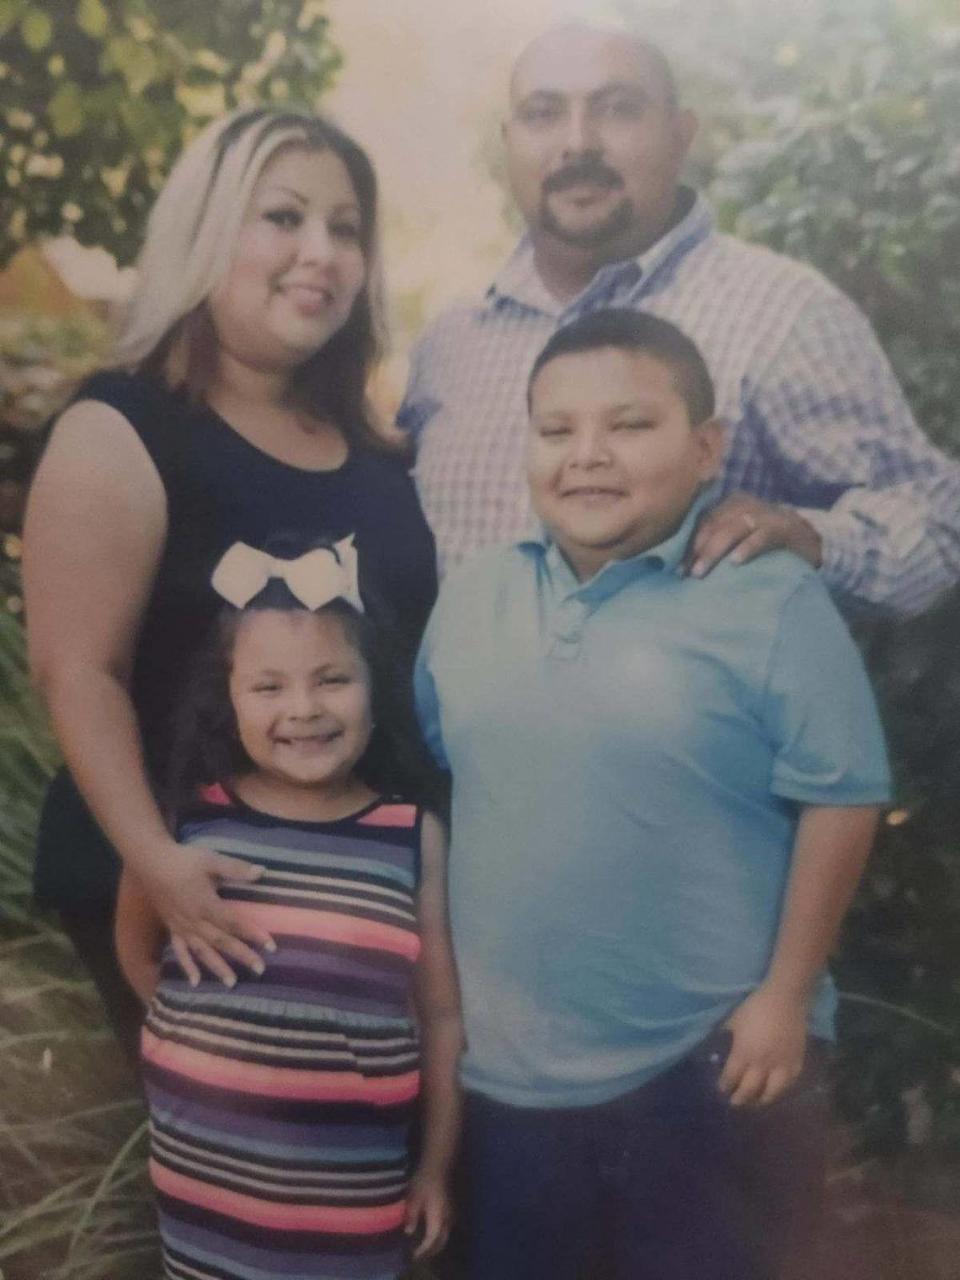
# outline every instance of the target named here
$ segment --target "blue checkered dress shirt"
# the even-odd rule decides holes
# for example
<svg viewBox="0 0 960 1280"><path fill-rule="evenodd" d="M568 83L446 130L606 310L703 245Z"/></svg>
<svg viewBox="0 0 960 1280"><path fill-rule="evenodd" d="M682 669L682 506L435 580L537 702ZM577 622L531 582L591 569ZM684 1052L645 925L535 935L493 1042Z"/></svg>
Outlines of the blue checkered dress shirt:
<svg viewBox="0 0 960 1280"><path fill-rule="evenodd" d="M823 539L823 576L836 595L906 613L919 612L960 576L960 465L934 448L920 432L871 329L858 308L811 267L716 232L708 205L698 196L685 217L645 254L601 268L585 291L564 306L549 294L535 270L531 243L524 238L482 302L450 308L427 329L413 351L410 380L399 423L416 436L418 489L445 570L488 545L515 542L530 526L524 462L527 376L535 356L557 327L586 312L611 305L640 308L675 322L700 346L715 383L719 411L730 437L719 487L723 494L739 490L798 508Z"/></svg>

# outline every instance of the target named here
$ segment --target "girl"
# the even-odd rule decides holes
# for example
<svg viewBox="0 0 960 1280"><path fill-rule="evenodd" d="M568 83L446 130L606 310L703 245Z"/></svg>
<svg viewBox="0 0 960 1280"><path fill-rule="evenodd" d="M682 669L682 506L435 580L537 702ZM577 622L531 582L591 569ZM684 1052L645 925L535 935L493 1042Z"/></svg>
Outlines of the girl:
<svg viewBox="0 0 960 1280"><path fill-rule="evenodd" d="M414 1257L439 1249L448 1231L447 1179L459 1119L455 1071L462 1037L457 987L446 922L444 837L437 817L421 810L412 766L419 753L399 703L401 685L391 679L368 619L340 597L309 610L275 579L248 606L224 616L192 690L179 736L174 788L182 796L177 835L184 844L210 847L264 867L261 879L222 885L221 893L277 942L254 973L185 976L171 946L160 952L164 925L129 870L122 875L116 941L124 973L149 1008L142 1036L142 1065L151 1118L151 1174L156 1190L167 1277L187 1280L396 1280L409 1254L410 1236L420 1233ZM407 1182L420 1071L425 1093L417 1170ZM311 598L301 580L316 552L287 563L299 595ZM335 581L332 591L356 598Z"/></svg>

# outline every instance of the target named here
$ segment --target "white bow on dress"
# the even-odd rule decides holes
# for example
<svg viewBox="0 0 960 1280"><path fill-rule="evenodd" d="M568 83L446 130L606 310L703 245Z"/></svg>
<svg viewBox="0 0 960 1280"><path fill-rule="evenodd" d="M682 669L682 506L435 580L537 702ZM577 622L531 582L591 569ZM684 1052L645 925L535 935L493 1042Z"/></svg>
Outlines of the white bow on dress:
<svg viewBox="0 0 960 1280"><path fill-rule="evenodd" d="M211 583L217 593L235 607L243 608L263 590L271 579L281 579L297 600L310 610L315 610L335 599L342 598L362 612L363 608L358 586L358 561L353 534L330 547L317 548L293 559L278 558L238 541L225 552L212 574Z"/></svg>

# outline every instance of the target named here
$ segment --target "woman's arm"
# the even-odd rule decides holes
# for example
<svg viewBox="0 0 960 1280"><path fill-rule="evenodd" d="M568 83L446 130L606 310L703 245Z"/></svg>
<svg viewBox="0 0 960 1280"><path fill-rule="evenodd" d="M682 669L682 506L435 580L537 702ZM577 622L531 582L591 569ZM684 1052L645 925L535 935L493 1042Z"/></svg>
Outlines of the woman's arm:
<svg viewBox="0 0 960 1280"><path fill-rule="evenodd" d="M126 868L121 876L118 894L115 924L115 940L117 957L123 974L144 1005L149 1005L155 991L159 976L159 956L165 932L163 923L132 871Z"/></svg>
<svg viewBox="0 0 960 1280"><path fill-rule="evenodd" d="M123 859L135 872L172 934L180 935L178 954L189 977L200 978L189 950L224 979L233 975L215 947L236 961L257 967L260 957L240 939L262 946L270 941L262 931L244 926L215 893L216 878L254 878L259 871L221 854L182 849L167 832L147 781L137 724L129 693L135 643L166 536L166 502L162 482L142 443L125 418L109 406L86 400L67 409L54 431L32 486L26 517L24 571L30 657L35 678L45 696L64 756L95 817Z"/></svg>
<svg viewBox="0 0 960 1280"><path fill-rule="evenodd" d="M421 1257L442 1247L449 1228L449 1196L447 1184L459 1134L461 1098L456 1073L463 1043L459 990L448 924L446 884L446 835L436 816L426 813L422 822L420 912L421 953L417 976L417 1004L421 1030L424 1100L421 1157L408 1199L407 1230L411 1235L422 1218L423 1236L414 1256Z"/></svg>

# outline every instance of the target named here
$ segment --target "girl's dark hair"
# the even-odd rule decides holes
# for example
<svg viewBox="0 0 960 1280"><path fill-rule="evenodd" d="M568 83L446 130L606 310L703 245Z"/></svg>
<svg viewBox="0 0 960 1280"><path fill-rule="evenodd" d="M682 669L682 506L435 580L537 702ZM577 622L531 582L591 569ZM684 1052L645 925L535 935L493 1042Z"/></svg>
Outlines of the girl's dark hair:
<svg viewBox="0 0 960 1280"><path fill-rule="evenodd" d="M173 742L164 806L171 821L194 801L201 786L229 780L253 767L240 741L229 693L229 676L233 646L244 617L261 610L309 612L281 582L274 580L244 609L225 608L216 621L211 639L198 654L174 720ZM414 712L410 675L388 642L387 629L339 598L315 612L337 616L348 639L364 659L370 675L371 709L374 727L367 747L355 770L369 787L385 795L395 794L443 813L446 809L446 789L440 772L434 767L419 732Z"/></svg>

